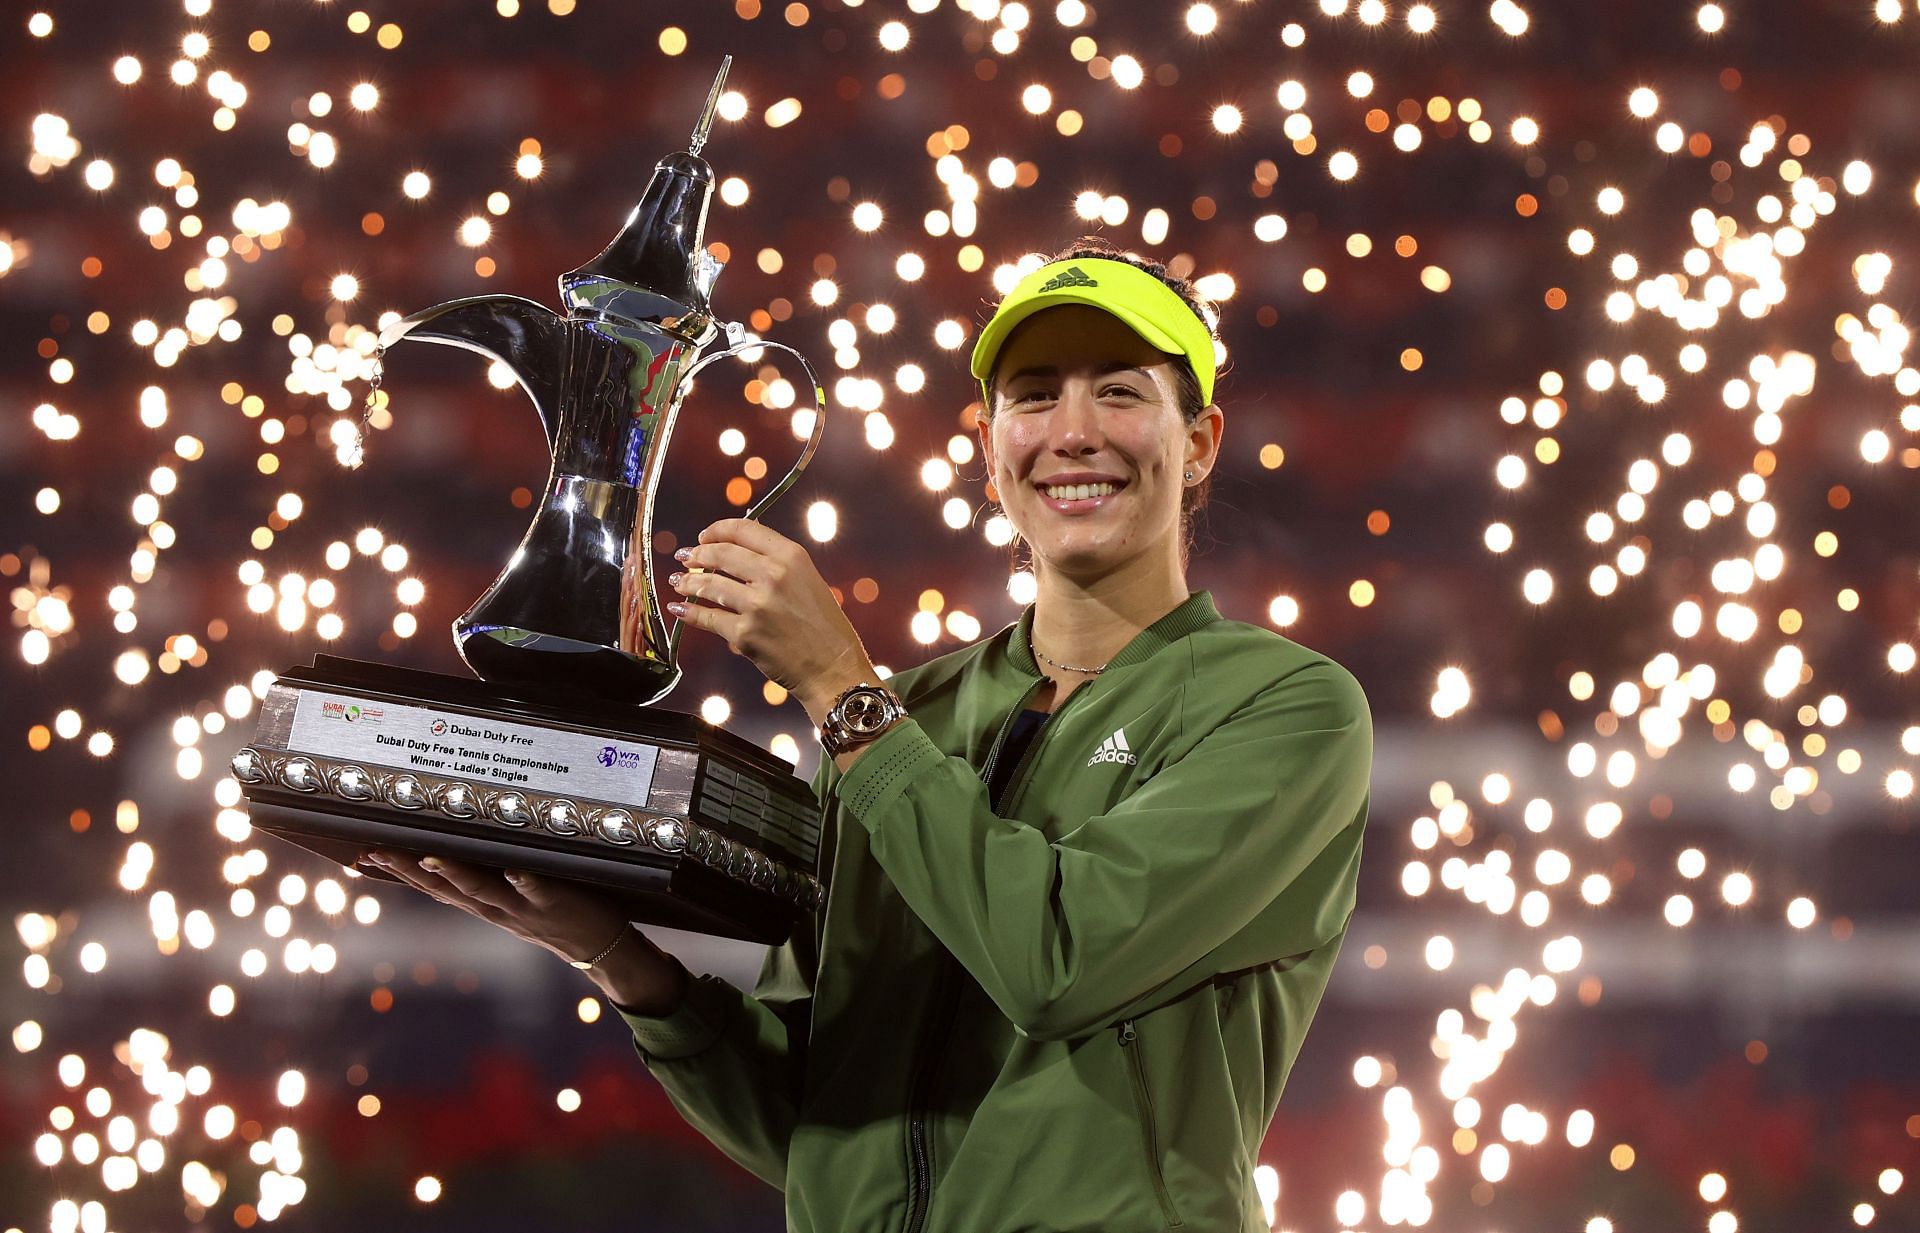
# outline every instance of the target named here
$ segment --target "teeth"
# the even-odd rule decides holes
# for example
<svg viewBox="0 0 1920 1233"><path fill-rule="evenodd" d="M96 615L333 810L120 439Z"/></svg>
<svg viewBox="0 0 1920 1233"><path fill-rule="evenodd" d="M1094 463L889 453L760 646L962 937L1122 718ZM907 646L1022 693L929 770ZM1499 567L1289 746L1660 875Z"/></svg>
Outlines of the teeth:
<svg viewBox="0 0 1920 1233"><path fill-rule="evenodd" d="M1054 499L1063 500L1079 500L1099 496L1108 495L1118 490L1117 484L1104 483L1043 487L1042 491Z"/></svg>

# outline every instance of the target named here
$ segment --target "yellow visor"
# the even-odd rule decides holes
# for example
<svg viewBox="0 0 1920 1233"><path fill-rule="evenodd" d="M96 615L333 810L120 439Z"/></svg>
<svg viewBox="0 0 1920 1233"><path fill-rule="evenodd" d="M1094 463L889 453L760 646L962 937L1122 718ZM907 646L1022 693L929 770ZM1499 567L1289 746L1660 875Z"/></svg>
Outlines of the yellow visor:
<svg viewBox="0 0 1920 1233"><path fill-rule="evenodd" d="M1078 303L1102 309L1120 319L1157 350L1186 357L1199 381L1202 405L1211 405L1215 374L1214 341L1206 325L1171 288L1152 275L1126 262L1103 258L1073 258L1044 265L1028 274L1006 295L979 336L971 358L971 374L981 381L983 401L991 405L987 382L998 352L1017 325L1038 311L1061 304Z"/></svg>

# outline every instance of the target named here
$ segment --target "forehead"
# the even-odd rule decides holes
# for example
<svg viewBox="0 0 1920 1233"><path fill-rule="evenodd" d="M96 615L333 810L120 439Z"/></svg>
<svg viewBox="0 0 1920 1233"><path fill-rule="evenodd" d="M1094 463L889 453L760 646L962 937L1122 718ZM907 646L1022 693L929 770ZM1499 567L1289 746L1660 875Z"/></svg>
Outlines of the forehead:
<svg viewBox="0 0 1920 1233"><path fill-rule="evenodd" d="M1078 303L1048 307L1023 320L1010 334L997 357L996 369L1004 374L1035 365L1069 368L1120 361L1143 368L1170 362L1169 356L1158 350L1118 318L1098 308Z"/></svg>

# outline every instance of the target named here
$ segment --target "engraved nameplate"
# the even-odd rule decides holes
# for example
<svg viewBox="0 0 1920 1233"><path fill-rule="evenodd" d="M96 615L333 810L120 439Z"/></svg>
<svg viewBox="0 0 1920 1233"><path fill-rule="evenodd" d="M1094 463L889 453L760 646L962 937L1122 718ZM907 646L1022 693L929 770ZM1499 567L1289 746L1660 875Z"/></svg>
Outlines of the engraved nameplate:
<svg viewBox="0 0 1920 1233"><path fill-rule="evenodd" d="M532 726L445 710L304 689L299 694L287 743L288 750L406 770L414 770L583 799L644 805L648 799L659 751L656 746L564 729Z"/></svg>

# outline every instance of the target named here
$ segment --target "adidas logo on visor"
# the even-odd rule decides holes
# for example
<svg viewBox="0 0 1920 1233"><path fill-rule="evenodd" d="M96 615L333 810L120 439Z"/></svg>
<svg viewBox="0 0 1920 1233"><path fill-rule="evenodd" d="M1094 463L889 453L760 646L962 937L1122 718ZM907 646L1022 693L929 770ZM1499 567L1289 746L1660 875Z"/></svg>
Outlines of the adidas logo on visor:
<svg viewBox="0 0 1920 1233"><path fill-rule="evenodd" d="M1137 764L1137 755L1128 747L1123 727L1104 740L1089 759L1086 765L1090 767L1102 763Z"/></svg>
<svg viewBox="0 0 1920 1233"><path fill-rule="evenodd" d="M1050 279L1038 289L1037 295L1066 287L1097 287L1099 283L1076 266L1070 266L1064 271Z"/></svg>

